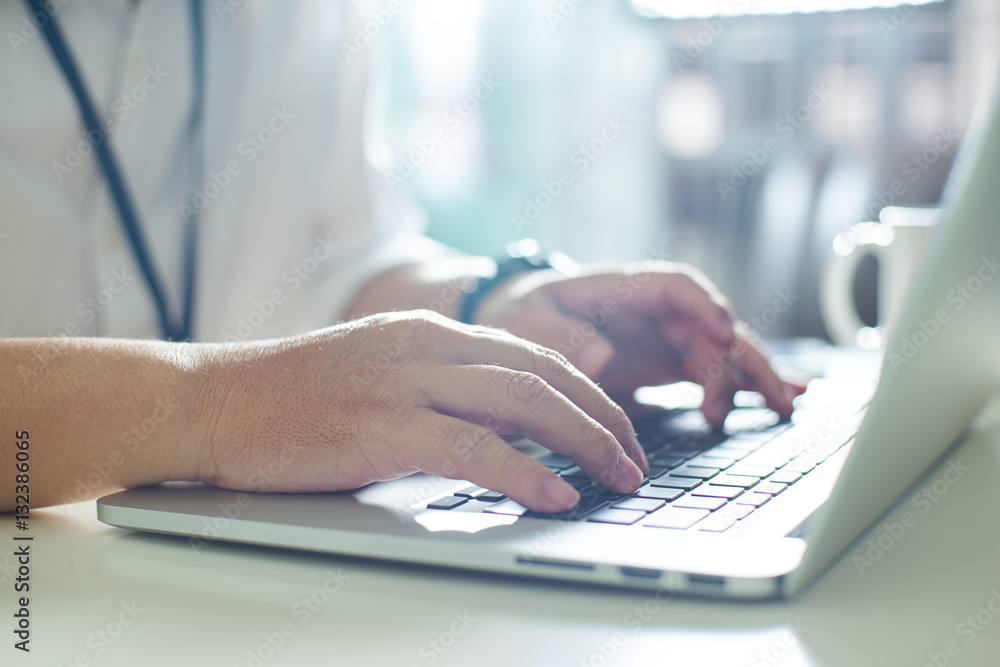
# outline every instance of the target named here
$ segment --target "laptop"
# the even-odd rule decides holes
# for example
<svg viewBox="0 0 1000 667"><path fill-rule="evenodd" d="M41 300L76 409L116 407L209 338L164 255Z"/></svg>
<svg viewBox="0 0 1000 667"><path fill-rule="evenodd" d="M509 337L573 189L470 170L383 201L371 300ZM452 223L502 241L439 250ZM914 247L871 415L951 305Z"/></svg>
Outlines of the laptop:
<svg viewBox="0 0 1000 667"><path fill-rule="evenodd" d="M962 435L996 389L1000 373L1000 123L995 111L981 132L970 131L945 189L942 218L931 236L897 329L890 333L878 382L813 381L789 423L778 423L773 413L753 406L736 409L721 432L709 429L697 411L667 407L635 425L652 466L638 493L626 497L600 488L568 459L527 441L519 444L579 489L582 500L570 513L533 514L500 494L464 482L420 474L347 492L298 494L241 493L193 483L171 483L119 492L98 500L98 519L122 528L183 536L196 554L226 541L428 565L724 598L769 599L795 595L833 565L871 530L888 529L878 521L926 475L957 476L958 459L947 460Z"/></svg>

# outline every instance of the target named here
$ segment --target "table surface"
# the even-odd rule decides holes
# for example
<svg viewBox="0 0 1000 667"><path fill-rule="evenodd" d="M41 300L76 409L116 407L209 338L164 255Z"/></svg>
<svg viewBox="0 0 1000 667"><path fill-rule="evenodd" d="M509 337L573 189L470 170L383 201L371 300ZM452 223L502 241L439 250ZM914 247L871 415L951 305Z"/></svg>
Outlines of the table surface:
<svg viewBox="0 0 1000 667"><path fill-rule="evenodd" d="M800 596L787 602L739 603L653 596L644 593L219 543L197 552L182 538L138 534L100 524L93 501L32 512L28 533L14 530L12 514L0 516L0 638L0 665L219 665L262 666L327 664L422 666L439 665L583 666L626 665L745 665L752 667L807 665L952 665L981 667L1000 664L1000 517L997 494L1000 477L1000 404L986 409L962 445L948 457L964 474L944 476L948 461L931 473L925 488L910 494L858 547ZM30 535L30 654L14 649L16 558L14 536ZM909 526L895 525L907 510L916 518Z"/></svg>

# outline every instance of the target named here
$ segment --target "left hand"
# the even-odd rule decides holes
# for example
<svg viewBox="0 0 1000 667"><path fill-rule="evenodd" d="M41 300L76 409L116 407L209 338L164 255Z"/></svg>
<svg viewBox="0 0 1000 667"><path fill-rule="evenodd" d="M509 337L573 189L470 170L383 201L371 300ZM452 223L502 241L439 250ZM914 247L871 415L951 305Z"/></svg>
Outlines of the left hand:
<svg viewBox="0 0 1000 667"><path fill-rule="evenodd" d="M711 425L720 427L731 409L736 390L760 391L770 407L786 419L792 412L792 398L803 388L781 381L755 343L748 327L734 320L730 304L704 275L687 265L659 261L585 268L578 276L566 277L551 269L518 275L498 287L483 300L476 312L476 322L500 328L560 352L614 398L627 403L637 387L658 385L684 380L696 381L706 389L702 412Z"/></svg>

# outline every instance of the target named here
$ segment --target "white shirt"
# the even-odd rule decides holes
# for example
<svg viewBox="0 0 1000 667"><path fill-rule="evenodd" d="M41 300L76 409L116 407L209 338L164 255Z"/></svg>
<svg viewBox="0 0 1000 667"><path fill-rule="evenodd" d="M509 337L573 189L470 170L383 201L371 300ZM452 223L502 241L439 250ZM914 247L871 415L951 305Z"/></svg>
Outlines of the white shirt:
<svg viewBox="0 0 1000 667"><path fill-rule="evenodd" d="M360 22L351 2L268 0L221 0L204 4L206 56L205 161L200 220L194 327L196 340L218 341L288 335L331 324L343 317L357 290L378 272L443 251L417 232L420 216L393 198L383 177L368 162L362 137L371 47L349 58L338 48ZM138 338L160 336L154 303L122 229L102 171L83 131L75 99L40 30L35 29L22 2L0 2L0 72L4 101L0 108L0 336L103 335ZM187 125L192 101L191 20L187 1L90 0L59 5L58 20L99 112L113 124L108 137L130 191L156 267L166 287L172 318L179 319L182 282L183 202L192 199Z"/></svg>

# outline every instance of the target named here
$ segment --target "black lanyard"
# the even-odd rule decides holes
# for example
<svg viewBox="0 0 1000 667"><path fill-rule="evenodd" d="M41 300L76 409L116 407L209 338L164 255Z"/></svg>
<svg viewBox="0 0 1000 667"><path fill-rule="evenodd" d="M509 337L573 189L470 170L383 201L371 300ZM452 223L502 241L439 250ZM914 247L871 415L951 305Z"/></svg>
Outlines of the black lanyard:
<svg viewBox="0 0 1000 667"><path fill-rule="evenodd" d="M102 138L92 142L95 153L104 173L123 228L156 306L163 338L168 340L191 341L198 231L198 207L192 206L194 213L189 216L184 228L183 286L181 318L179 322L171 319L163 284L154 267L136 211L104 132L100 126L100 119L55 17L44 0L23 0L34 15L48 17L41 26L51 51L75 96L83 124L89 136ZM203 119L205 86L204 63L204 36L202 10L200 0L190 0L192 37L193 99L188 128L191 150L192 172L200 183L203 173Z"/></svg>

